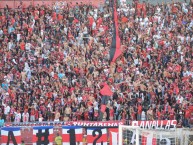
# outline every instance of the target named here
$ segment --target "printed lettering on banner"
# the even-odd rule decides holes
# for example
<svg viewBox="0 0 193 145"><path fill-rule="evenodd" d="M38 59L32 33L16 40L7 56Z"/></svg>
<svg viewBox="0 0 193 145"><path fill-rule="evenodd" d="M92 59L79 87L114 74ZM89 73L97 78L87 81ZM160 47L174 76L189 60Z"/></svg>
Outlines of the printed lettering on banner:
<svg viewBox="0 0 193 145"><path fill-rule="evenodd" d="M6 144L11 145L17 145L21 144L21 134L20 127L5 127L1 128L1 145L8 145Z"/></svg>
<svg viewBox="0 0 193 145"><path fill-rule="evenodd" d="M144 129L159 129L161 130L172 129L176 128L177 122L176 120L159 120L157 121L132 121L132 126L138 126Z"/></svg>
<svg viewBox="0 0 193 145"><path fill-rule="evenodd" d="M33 145L43 145L41 144L48 145L52 145L53 143L53 126L36 126L38 127L33 127L33 137L32 142L33 140Z"/></svg>

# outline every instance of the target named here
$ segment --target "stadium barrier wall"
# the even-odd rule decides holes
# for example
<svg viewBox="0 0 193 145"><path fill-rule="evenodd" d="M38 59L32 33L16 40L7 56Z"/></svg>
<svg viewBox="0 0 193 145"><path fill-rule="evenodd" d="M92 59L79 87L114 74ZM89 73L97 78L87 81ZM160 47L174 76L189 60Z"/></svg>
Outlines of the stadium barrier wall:
<svg viewBox="0 0 193 145"><path fill-rule="evenodd" d="M21 139L20 140L24 141L26 145L32 145L34 142L34 128L38 127L43 129L45 127L52 127L53 129L52 133L53 132L51 136L47 136L52 140L54 145L54 140L58 133L64 138L68 137L70 142L70 138L67 136L71 133L64 134L64 127L69 127L69 129L71 128L76 129L76 127L80 129L81 128L83 133L81 134L83 135L82 140L82 145L86 145L87 141L88 143L88 137L87 139L88 134L87 130L90 129L95 129L95 132L94 130L88 135L96 134L94 140L98 137L96 132L101 131L102 135L106 134L106 138L107 139L103 138L103 141L107 141L108 145L112 145L112 141L117 141L117 145L118 143L118 128L119 124L127 124L127 122L117 121L103 121L99 122L87 121L75 121L73 122L48 122L20 123L5 123L4 127L9 129L14 131L14 128L18 128L19 126L20 135ZM177 128L175 129L176 139L176 145L189 145L193 144L193 129L185 128ZM1 128L1 134L0 141L2 144L2 133L3 127ZM161 130L162 133L163 131L163 134L170 130ZM152 130L155 132L159 132L161 131L159 130ZM144 131L148 131L150 129L144 129ZM114 137L112 133L112 132L114 132Z"/></svg>
<svg viewBox="0 0 193 145"><path fill-rule="evenodd" d="M181 128L179 128L175 130L176 138L177 141L175 145L192 145L193 143L193 130L189 129ZM95 127L93 128L95 129L104 130L104 129L106 130L106 134L107 138L105 140L102 136L101 139L102 137L104 142L105 141L109 144L107 145L112 145L112 142L116 140L118 145L118 131L118 127L111 127L107 126L109 127ZM21 128L20 126L21 136L21 140L25 142L25 145L31 145L35 143L35 144L37 143L32 141L34 141L33 128L32 126L22 126ZM65 134L64 134L62 130L63 130L62 126L54 126L53 129L53 133L51 136L51 140L53 141L53 145L54 143L55 145L54 140L58 133L64 138L69 138L69 144L70 142L70 138ZM85 131L89 128L93 129L92 128L94 127L89 127L88 126L86 127L82 127L83 131L83 134L82 145L86 145L88 142L87 135L88 137L87 131ZM113 141L112 138L113 140L112 136L111 131L112 129L115 133L116 131L117 138L116 136ZM43 129L46 126L38 126ZM1 139L3 138L1 136L0 141L2 143L3 143ZM163 129L163 135L165 131ZM93 139L95 140L97 137L97 136ZM50 139L50 136L47 137ZM77 135L76 133L75 137ZM71 127L73 126L68 126ZM10 127L13 128L15 127ZM104 136L104 133L103 134Z"/></svg>

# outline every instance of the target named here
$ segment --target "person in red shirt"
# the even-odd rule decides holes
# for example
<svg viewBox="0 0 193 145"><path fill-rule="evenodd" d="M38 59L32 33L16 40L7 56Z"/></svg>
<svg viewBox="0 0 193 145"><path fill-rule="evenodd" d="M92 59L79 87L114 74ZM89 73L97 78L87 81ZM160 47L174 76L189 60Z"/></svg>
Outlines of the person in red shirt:
<svg viewBox="0 0 193 145"><path fill-rule="evenodd" d="M31 109L30 117L30 121L33 122L35 121L35 110L33 106Z"/></svg>
<svg viewBox="0 0 193 145"><path fill-rule="evenodd" d="M20 44L20 48L23 52L25 49L25 43L23 39L22 42Z"/></svg>
<svg viewBox="0 0 193 145"><path fill-rule="evenodd" d="M35 120L38 120L40 112L36 109L35 110Z"/></svg>
<svg viewBox="0 0 193 145"><path fill-rule="evenodd" d="M85 109L84 116L84 120L87 121L89 120L89 114L87 109Z"/></svg>
<svg viewBox="0 0 193 145"><path fill-rule="evenodd" d="M137 114L137 120L141 120L142 109L142 105L139 103L137 107L137 111L138 109Z"/></svg>
<svg viewBox="0 0 193 145"><path fill-rule="evenodd" d="M114 118L114 110L112 106L110 108L110 114L109 112L110 116L110 120L113 120Z"/></svg>
<svg viewBox="0 0 193 145"><path fill-rule="evenodd" d="M122 118L121 118L124 122L126 119L127 114L125 109L125 107L122 112Z"/></svg>
<svg viewBox="0 0 193 145"><path fill-rule="evenodd" d="M158 120L161 120L161 115L162 115L160 110L158 109L156 109L156 116Z"/></svg>
<svg viewBox="0 0 193 145"><path fill-rule="evenodd" d="M11 122L15 121L14 120L14 115L15 109L13 105L10 110L10 114Z"/></svg>
<svg viewBox="0 0 193 145"><path fill-rule="evenodd" d="M174 120L175 118L175 112L173 107L169 112L170 114L170 120Z"/></svg>
<svg viewBox="0 0 193 145"><path fill-rule="evenodd" d="M98 110L94 110L94 116L93 121L97 121L98 120L99 114Z"/></svg>
<svg viewBox="0 0 193 145"><path fill-rule="evenodd" d="M131 121L137 120L136 119L136 111L135 113L133 106L130 111L131 113Z"/></svg>
<svg viewBox="0 0 193 145"><path fill-rule="evenodd" d="M77 120L81 120L81 114L82 114L79 109L77 109L76 114Z"/></svg>
<svg viewBox="0 0 193 145"><path fill-rule="evenodd" d="M190 108L189 110L188 105L184 111L184 120L183 121L184 127L190 127L189 120L191 115Z"/></svg>

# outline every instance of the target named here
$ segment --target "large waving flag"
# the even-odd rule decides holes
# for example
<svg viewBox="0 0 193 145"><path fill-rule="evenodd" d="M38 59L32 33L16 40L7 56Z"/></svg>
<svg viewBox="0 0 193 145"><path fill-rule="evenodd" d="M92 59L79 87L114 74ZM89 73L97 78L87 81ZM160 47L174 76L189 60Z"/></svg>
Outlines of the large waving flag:
<svg viewBox="0 0 193 145"><path fill-rule="evenodd" d="M53 132L53 126L36 126L38 127L33 127L33 145L43 145L41 144L46 145L53 145L53 137L54 139Z"/></svg>
<svg viewBox="0 0 193 145"><path fill-rule="evenodd" d="M122 54L120 47L121 47L120 43L120 39L118 29L118 18L116 4L116 0L115 1L113 0L113 11L114 9L113 16L113 26L114 30L113 33L112 42L110 50L110 60L111 62L115 62L118 57Z"/></svg>
<svg viewBox="0 0 193 145"><path fill-rule="evenodd" d="M103 88L100 90L100 94L104 96L112 96L113 95L113 91L112 93L110 86L107 84L105 84Z"/></svg>
<svg viewBox="0 0 193 145"><path fill-rule="evenodd" d="M87 131L87 145L101 145L101 142L103 145L107 145L107 129L103 128L88 128Z"/></svg>
<svg viewBox="0 0 193 145"><path fill-rule="evenodd" d="M72 144L77 145L75 144L83 145L83 129L82 127L74 126L63 126L62 129L62 133L63 145L70 145Z"/></svg>
<svg viewBox="0 0 193 145"><path fill-rule="evenodd" d="M109 139L109 145L118 145L118 128L111 128L107 129L109 130L109 137L110 141Z"/></svg>
<svg viewBox="0 0 193 145"><path fill-rule="evenodd" d="M20 145L21 143L21 134L20 127L4 127L2 128L1 129L1 145Z"/></svg>

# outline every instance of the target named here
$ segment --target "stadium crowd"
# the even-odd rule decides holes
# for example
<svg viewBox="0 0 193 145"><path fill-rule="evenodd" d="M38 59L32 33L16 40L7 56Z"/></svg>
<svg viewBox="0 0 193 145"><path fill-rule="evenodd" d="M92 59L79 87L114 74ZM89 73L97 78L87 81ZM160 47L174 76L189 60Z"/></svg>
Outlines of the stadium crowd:
<svg viewBox="0 0 193 145"><path fill-rule="evenodd" d="M109 61L109 52L111 45L113 31L112 22L113 11L109 0L105 4L98 7L81 3L74 5L68 4L61 6L52 6L40 5L23 8L22 4L16 9L5 8L0 11L0 81L1 85L0 90L0 117L8 122L13 122L56 121L84 120L89 121L124 120L176 120L183 125L188 127L191 120L191 114L193 111L193 3L177 3L152 5L148 3L139 3L135 0L131 5L121 1L117 8L119 23L119 33L121 40L121 47L122 55L113 63ZM101 96L100 91L106 83L111 88L112 96ZM106 106L105 111L101 113L101 108L102 104Z"/></svg>

